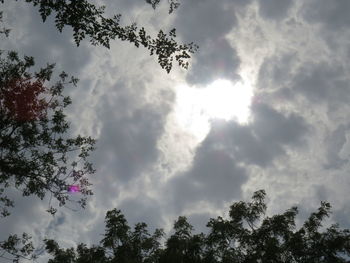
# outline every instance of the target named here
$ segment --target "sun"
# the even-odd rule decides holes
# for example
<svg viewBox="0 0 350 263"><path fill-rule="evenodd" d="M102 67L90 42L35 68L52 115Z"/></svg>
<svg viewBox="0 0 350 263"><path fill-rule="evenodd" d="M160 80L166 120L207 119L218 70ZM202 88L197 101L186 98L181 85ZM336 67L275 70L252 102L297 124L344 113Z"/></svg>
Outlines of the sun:
<svg viewBox="0 0 350 263"><path fill-rule="evenodd" d="M219 79L205 87L191 87L183 85L176 88L176 99L175 114L178 124L185 130L193 134L199 141L203 140L209 131L211 122L213 119L234 120L240 123L245 123L248 121L250 114L250 107L252 95L252 88L248 83L241 81L233 83L232 81L224 79Z"/></svg>

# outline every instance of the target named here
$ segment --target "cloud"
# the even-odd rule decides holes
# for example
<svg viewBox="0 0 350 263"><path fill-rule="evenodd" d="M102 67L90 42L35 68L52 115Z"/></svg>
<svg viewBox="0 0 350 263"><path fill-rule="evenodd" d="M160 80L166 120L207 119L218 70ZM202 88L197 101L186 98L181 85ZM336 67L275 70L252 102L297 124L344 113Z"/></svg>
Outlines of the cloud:
<svg viewBox="0 0 350 263"><path fill-rule="evenodd" d="M290 80L290 76L293 71L294 67L297 65L296 60L297 58L295 53L288 53L280 55L275 54L264 59L262 64L259 69L258 75L257 86L260 91L269 91L279 89L283 89L287 85Z"/></svg>
<svg viewBox="0 0 350 263"><path fill-rule="evenodd" d="M347 162L346 157L344 158L341 154L341 152L347 141L346 134L347 131L349 131L350 127L349 125L345 126L346 125L340 125L332 132L325 138L325 142L327 153L327 158L325 163L324 166L325 169L339 169Z"/></svg>
<svg viewBox="0 0 350 263"><path fill-rule="evenodd" d="M310 63L304 63L298 70L298 72L294 76L292 81L293 83L291 88L295 91L299 92L311 101L315 103L319 102L328 101L328 100L332 102L337 101L338 104L341 100L342 102L348 101L350 88L349 79L343 68L340 66L335 65L326 63L318 63L314 64Z"/></svg>
<svg viewBox="0 0 350 263"><path fill-rule="evenodd" d="M316 1L305 1L302 8L302 12L304 17L308 22L320 24L328 30L335 31L341 30L343 29L347 29L350 22L350 18L348 14L350 7L350 2L346 0L336 0L332 1L322 0L318 0Z"/></svg>
<svg viewBox="0 0 350 263"><path fill-rule="evenodd" d="M224 201L230 201L241 196L241 185L248 179L244 168L240 167L235 163L233 158L225 150L213 149L204 144L197 151L193 164L189 170L170 179L165 187L166 191L170 196L176 213L180 213L187 206L199 205L199 202L209 203L210 205L222 206Z"/></svg>
<svg viewBox="0 0 350 263"><path fill-rule="evenodd" d="M109 173L113 173L114 177L122 182L126 182L138 176L145 171L157 160L159 152L158 153L157 142L162 134L165 126L166 117L170 110L167 106L167 97L163 96L164 104L160 108L150 104L142 105L142 97L138 100L128 94L128 90L133 88L129 85L125 85L121 82L117 82L113 91L105 95L101 99L102 103L97 111L102 123L100 138L98 142L96 156L97 156L96 163L102 165L98 167ZM138 86L138 89L142 91L142 87ZM136 105L132 103L140 103L141 105Z"/></svg>
<svg viewBox="0 0 350 263"><path fill-rule="evenodd" d="M275 99L285 99L295 103L300 96L307 99L309 103L316 104L326 103L328 107L332 107L341 103L347 104L350 95L349 75L347 72L348 66L337 62L338 58L329 58L326 61L324 58L316 59L312 61L308 59L300 60L297 54L293 53L288 53L281 55L276 55L266 58L262 64L259 71L258 83L259 91L263 93L274 93Z"/></svg>
<svg viewBox="0 0 350 263"><path fill-rule="evenodd" d="M302 117L295 114L283 114L268 106L269 105L259 104L253 107L253 121L247 125L241 125L234 121L219 121L213 122L211 130L207 137L196 151L192 166L185 172L178 174L168 181L166 189L168 193L170 192L174 199L174 204L177 210L193 203L198 203L202 201L219 205L226 201L230 201L241 196L241 187L248 180L249 176L246 166L253 165L259 166L263 168L267 166L272 165L274 160L286 154L286 147L299 147L305 144L304 139L309 129L307 124Z"/></svg>
<svg viewBox="0 0 350 263"><path fill-rule="evenodd" d="M334 222L338 223L341 228L345 228L349 229L350 227L350 219L349 221L350 215L350 210L348 205L344 205L344 206L337 209L333 209L333 214L332 218L334 221Z"/></svg>
<svg viewBox="0 0 350 263"><path fill-rule="evenodd" d="M128 198L122 201L118 207L121 211L126 217L130 226L134 226L135 224L140 222L144 222L148 225L150 232L155 230L155 228L164 227L164 220L163 215L161 209L160 201L153 198L149 198L143 194L137 196L133 198Z"/></svg>
<svg viewBox="0 0 350 263"><path fill-rule="evenodd" d="M183 38L186 42L191 41L198 43L202 43L208 40L217 40L221 38L233 28L237 23L237 19L233 10L225 5L227 1L215 2L209 0L199 1L195 1L184 1L176 12L176 17L174 25Z"/></svg>
<svg viewBox="0 0 350 263"><path fill-rule="evenodd" d="M293 1L287 0L263 0L259 1L259 14L264 18L280 20L287 17L287 13L293 3Z"/></svg>
<svg viewBox="0 0 350 263"><path fill-rule="evenodd" d="M37 67L44 67L47 63L51 64L56 62L56 68L57 72L65 71L70 74L79 74L90 61L91 57L91 51L84 40L78 48L73 40L72 31L69 27L65 28L61 34L56 28L52 17L48 17L47 21L43 23L37 7L32 7L30 3L25 3L17 2L15 3L9 3L5 4L6 15L5 20L5 25L11 29L9 38L10 42L6 41L2 48L19 51L21 55L33 56ZM36 30L28 32L28 28Z"/></svg>
<svg viewBox="0 0 350 263"><path fill-rule="evenodd" d="M9 208L10 216L1 219L1 224L2 226L0 230L0 238L5 237L11 234L20 234L23 232L30 232L35 225L39 222L43 223L47 220L42 220L40 213L44 212L42 203L39 198L33 197L22 197L19 192L9 187L5 193L10 199L14 200L15 208ZM34 219L33 221L29 221L28 218ZM17 222L16 226L13 222ZM26 215L25 217L22 215Z"/></svg>
<svg viewBox="0 0 350 263"><path fill-rule="evenodd" d="M194 55L194 59L186 79L189 84L196 84L203 85L211 82L218 78L225 78L233 80L237 79L236 72L240 63L240 60L234 47L229 44L225 37L237 24L234 5L240 4L240 1L235 2L225 1L215 2L206 0L204 1L184 1L178 10L174 25L177 30L181 35L185 42L194 42L200 46L200 50Z"/></svg>
<svg viewBox="0 0 350 263"><path fill-rule="evenodd" d="M303 144L303 140L309 129L307 124L303 118L296 114L283 114L265 104L260 103L252 106L252 122L247 125L240 125L234 121L224 123L214 126L206 139L207 143L217 147L221 147L225 148L234 156L235 160L249 164L265 167L271 164L275 158L285 155L285 146L299 146Z"/></svg>
<svg viewBox="0 0 350 263"><path fill-rule="evenodd" d="M186 79L188 83L193 85L197 84L204 85L209 83L217 79L226 79L233 80L238 79L238 74L236 73L240 63L240 60L235 49L234 50L227 40L223 39L219 39L212 42L206 42L195 56L195 60L191 67L191 70L188 75Z"/></svg>

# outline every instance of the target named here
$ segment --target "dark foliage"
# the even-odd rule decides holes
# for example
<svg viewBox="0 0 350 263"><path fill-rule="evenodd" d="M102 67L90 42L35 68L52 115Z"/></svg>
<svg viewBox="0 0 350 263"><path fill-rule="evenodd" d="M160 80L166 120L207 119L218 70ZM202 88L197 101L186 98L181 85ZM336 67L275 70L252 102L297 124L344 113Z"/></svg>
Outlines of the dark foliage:
<svg viewBox="0 0 350 263"><path fill-rule="evenodd" d="M6 189L13 188L20 190L24 196L35 195L42 199L48 194L58 200L61 207L69 200L68 190L70 185L78 184L83 197L79 202L81 206L85 206L86 196L91 195L90 185L87 179L88 175L94 172L92 165L87 159L95 141L89 137L83 137L79 135L73 138L69 138L69 124L65 119L64 109L71 103L70 98L61 94L66 85L76 85L77 79L73 78L69 79L67 74L63 72L59 75L59 79L56 83L50 84L54 65L48 65L38 72L30 73L30 68L35 64L32 57L19 58L16 52L8 52L0 51L0 193L0 200L2 204L2 215L6 217L9 213L6 207L13 206L13 202L5 195ZM50 212L54 213L55 209L51 207Z"/></svg>
<svg viewBox="0 0 350 263"><path fill-rule="evenodd" d="M176 9L180 6L180 1L178 0L168 0L169 6L170 4L169 10L169 14L170 14ZM148 3L152 5L153 9L154 9L159 5L160 1L161 0L144 0Z"/></svg>
<svg viewBox="0 0 350 263"><path fill-rule="evenodd" d="M20 238L16 235L11 235L6 239L8 240L2 241L0 243L0 258L10 260L15 263L20 261L22 259L35 259L36 257L33 253L34 249L33 245L31 241L31 237L24 233Z"/></svg>
<svg viewBox="0 0 350 263"><path fill-rule="evenodd" d="M265 197L265 191L261 190L254 193L251 202L236 202L231 206L228 220L221 217L210 219L207 225L209 229L208 234L193 234L193 228L187 221L186 217L179 217L175 223L173 233L161 247L160 243L161 239L164 235L162 230L157 229L153 235L148 234L146 223L138 223L132 231L120 211L115 209L107 212L106 217L106 229L104 237L99 245L88 249L85 244L80 244L77 248L61 249L55 240L46 240L46 250L54 257L48 262L53 263L71 262L76 263L90 263L97 262L110 263L114 262L123 263L231 263L267 262L272 263L291 263L304 262L311 263L350 262L346 259L350 256L350 233L348 229L340 229L337 224L325 229L321 229L323 220L330 215L330 205L322 201L320 208L310 216L300 228L296 228L295 219L298 211L295 206L282 213L271 217L265 216L266 206L264 201Z"/></svg>
<svg viewBox="0 0 350 263"><path fill-rule="evenodd" d="M52 198L58 201L59 206L65 205L67 201L71 201L69 194L69 188L73 185L80 188L81 199L77 203L84 208L87 196L92 194L87 176L91 175L94 171L92 164L88 162L88 157L93 148L95 142L92 138L80 136L69 137L69 124L65 119L64 109L71 103L70 97L62 95L64 88L68 86L75 86L78 80L73 77L69 78L65 72L61 73L55 83L52 79L54 64L48 65L37 72L30 70L34 65L34 58L26 56L21 60L16 52L0 50L0 217L10 216L9 207L14 207L14 203L8 195L9 191L17 190L25 196L35 195L42 199L47 195L50 195L50 204L48 212L55 215L56 209L51 203ZM12 234L5 240L0 242L0 258L17 262L21 259L29 259L35 257L33 253L34 248L30 237L25 233L20 236ZM4 28L0 31L0 35L8 36L10 29ZM0 23L2 23L2 12L0 12Z"/></svg>
<svg viewBox="0 0 350 263"><path fill-rule="evenodd" d="M178 61L179 66L188 69L188 60L191 56L199 47L193 43L185 44L180 44L175 40L176 36L176 32L174 28L167 34L160 30L155 39L147 34L144 27L139 27L134 23L130 25L126 26L121 25L121 14L115 15L111 18L105 17L105 6L98 7L86 0L49 0L26 0L26 2L31 3L38 8L40 14L44 22L52 14L57 28L61 33L66 25L72 28L75 42L78 46L85 37L88 37L92 45L100 45L109 48L111 40L118 39L132 43L137 47L142 46L148 49L151 55L156 55L160 66L169 73L171 71L174 61ZM169 13L173 12L179 5L178 0L169 0L170 8ZM159 0L145 0L154 8L159 4ZM5 0L0 0L3 4Z"/></svg>

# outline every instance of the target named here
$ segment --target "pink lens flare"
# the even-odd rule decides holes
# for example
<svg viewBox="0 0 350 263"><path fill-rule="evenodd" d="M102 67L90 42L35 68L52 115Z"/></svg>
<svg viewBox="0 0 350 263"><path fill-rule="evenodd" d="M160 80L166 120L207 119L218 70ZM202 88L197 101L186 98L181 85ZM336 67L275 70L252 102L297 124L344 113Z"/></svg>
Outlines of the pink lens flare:
<svg viewBox="0 0 350 263"><path fill-rule="evenodd" d="M79 185L70 185L68 188L68 192L73 193L81 192L80 191Z"/></svg>

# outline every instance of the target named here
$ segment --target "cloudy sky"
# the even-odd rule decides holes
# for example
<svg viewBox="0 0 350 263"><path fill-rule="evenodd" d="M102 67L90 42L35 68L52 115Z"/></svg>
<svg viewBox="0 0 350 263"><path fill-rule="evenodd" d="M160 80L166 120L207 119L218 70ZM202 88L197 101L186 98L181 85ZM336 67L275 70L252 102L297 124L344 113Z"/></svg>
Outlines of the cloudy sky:
<svg viewBox="0 0 350 263"><path fill-rule="evenodd" d="M346 0L250 0L182 0L179 9L171 15L167 14L167 0L155 11L141 0L100 1L106 5L108 14L122 13L125 25L136 21L151 33L176 27L180 41L197 43L200 47L187 71L175 66L170 74L161 69L154 57L150 57L147 51L119 41L113 41L110 50L92 46L86 41L76 48L69 28L60 35L51 22L43 24L36 10L25 3L12 2L4 5L4 23L13 30L9 39L1 39L1 49L17 49L23 54L35 56L38 67L55 61L58 71L63 70L81 79L77 88L66 90L74 102L67 113L72 125L71 133L89 135L98 139L97 149L91 157L97 171L92 179L94 195L90 200L86 209L75 212L62 207L54 218L46 213L48 202L32 198L23 199L14 193L17 204L11 215L2 222L1 239L9 233L29 232L38 241L44 238L55 238L63 246L72 246L79 242L98 243L104 230L104 214L112 208L121 209L131 224L142 221L152 228L161 227L168 231L178 215L186 215L198 231L205 231L205 224L209 218L227 214L229 205L238 200L249 200L253 192L260 189L267 190L268 213L278 213L294 205L300 206L301 219L318 207L321 200L332 202L334 212L331 220L338 222L344 227L350 227L349 187L350 121L350 30L350 1Z"/></svg>

